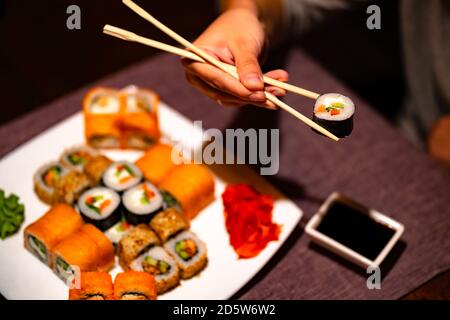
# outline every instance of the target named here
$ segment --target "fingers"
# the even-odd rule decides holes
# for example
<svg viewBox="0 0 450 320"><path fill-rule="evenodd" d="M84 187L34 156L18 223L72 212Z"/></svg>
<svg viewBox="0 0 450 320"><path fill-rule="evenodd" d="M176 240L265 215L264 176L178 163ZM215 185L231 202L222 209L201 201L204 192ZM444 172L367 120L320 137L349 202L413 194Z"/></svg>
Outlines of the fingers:
<svg viewBox="0 0 450 320"><path fill-rule="evenodd" d="M273 70L266 73L265 72L265 76L278 80L278 81L287 82L289 77L288 73L285 70L279 69L275 70ZM279 97L282 96L286 95L287 91L283 89L275 86L266 85L265 90Z"/></svg>
<svg viewBox="0 0 450 320"><path fill-rule="evenodd" d="M235 64L238 72L240 82L248 89L254 91L262 91L264 88L264 83L260 66L258 60L259 51L256 46L254 46L245 41L238 41L240 42L232 43L230 46L231 51L235 60Z"/></svg>
<svg viewBox="0 0 450 320"><path fill-rule="evenodd" d="M237 97L243 100L247 100L256 103L265 101L265 96L263 92L253 92L247 89L241 82L214 66L186 59L182 59L182 65L186 68L187 72L195 75L202 79L206 82L212 84L217 89L229 94Z"/></svg>
<svg viewBox="0 0 450 320"><path fill-rule="evenodd" d="M215 88L200 78L195 75L190 73L186 73L186 78L189 83L195 88L207 96L211 99L222 105L239 107L244 105L251 104L270 109L275 109L277 108L272 102L268 101L260 102L256 103L249 100L244 100L219 90Z"/></svg>

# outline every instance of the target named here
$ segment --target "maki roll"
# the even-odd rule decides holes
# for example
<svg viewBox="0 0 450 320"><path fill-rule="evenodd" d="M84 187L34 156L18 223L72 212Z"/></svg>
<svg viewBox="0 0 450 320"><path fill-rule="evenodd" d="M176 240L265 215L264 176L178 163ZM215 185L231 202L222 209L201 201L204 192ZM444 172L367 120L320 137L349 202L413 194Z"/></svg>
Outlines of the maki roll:
<svg viewBox="0 0 450 320"><path fill-rule="evenodd" d="M204 269L207 263L207 258L206 245L192 232L188 231L184 231L172 239L167 242L164 246L168 253L172 255L177 262L180 269L180 274L182 279L187 279L192 277Z"/></svg>
<svg viewBox="0 0 450 320"><path fill-rule="evenodd" d="M96 155L96 151L89 147L85 146L77 146L65 151L62 155L60 161L63 165L73 170L83 171L84 167L88 161L92 160Z"/></svg>
<svg viewBox="0 0 450 320"><path fill-rule="evenodd" d="M85 128L85 134L86 142L91 146L95 148L120 148L121 133L118 123L120 119L121 107L120 97L117 91L113 89L97 87L91 90L85 97L83 101L83 108Z"/></svg>
<svg viewBox="0 0 450 320"><path fill-rule="evenodd" d="M126 271L117 275L114 281L114 296L116 300L157 300L157 293L155 281L154 277L148 273L136 271Z"/></svg>
<svg viewBox="0 0 450 320"><path fill-rule="evenodd" d="M158 235L162 242L165 242L171 237L182 231L189 229L189 222L178 212L174 208L170 208L156 214L150 222L151 227Z"/></svg>
<svg viewBox="0 0 450 320"><path fill-rule="evenodd" d="M90 160L88 160L84 167L84 171L89 177L95 185L99 184L104 173L107 168L112 164L112 160L102 155L100 155L95 157Z"/></svg>
<svg viewBox="0 0 450 320"><path fill-rule="evenodd" d="M123 215L122 214L120 221L104 232L104 233L108 238L114 245L115 246L117 246L122 237L130 230L131 230L132 226L128 223Z"/></svg>
<svg viewBox="0 0 450 320"><path fill-rule="evenodd" d="M134 186L138 184L142 179L142 173L138 167L134 164L130 162L124 161L119 161L111 164L105 171L102 178L103 184L107 187L112 189L118 192L121 192Z"/></svg>
<svg viewBox="0 0 450 320"><path fill-rule="evenodd" d="M163 197L157 188L149 182L144 182L128 190L123 194L122 199L125 210L124 213L127 221L131 224L136 225L142 223L148 223L154 215L162 209L163 203Z"/></svg>
<svg viewBox="0 0 450 320"><path fill-rule="evenodd" d="M114 251L114 247L111 241L97 228L91 224L85 224L79 229L83 234L91 239L97 245L98 249L98 265L97 269L100 271L109 271L114 265L114 257L115 259Z"/></svg>
<svg viewBox="0 0 450 320"><path fill-rule="evenodd" d="M78 201L78 208L83 218L86 222L91 223L103 231L108 229L118 222L121 218L120 196L113 190L103 187L96 187L88 190L82 194Z"/></svg>
<svg viewBox="0 0 450 320"><path fill-rule="evenodd" d="M153 275L155 278L158 295L165 293L178 285L180 281L180 272L177 264L173 257L169 254L161 246L155 246L142 254L130 263L130 268L133 270L146 272Z"/></svg>
<svg viewBox="0 0 450 320"><path fill-rule="evenodd" d="M159 140L160 134L158 119L158 110L159 98L157 94L152 91L138 88L134 86L131 86L121 91L121 97L123 105L123 112L120 119L120 126L122 133L122 148L133 148L145 150L146 149Z"/></svg>
<svg viewBox="0 0 450 320"><path fill-rule="evenodd" d="M332 133L339 137L346 137L353 131L353 117L355 110L355 106L351 99L343 95L336 93L329 93L320 96L315 103L313 121L322 126Z"/></svg>
<svg viewBox="0 0 450 320"><path fill-rule="evenodd" d="M57 184L61 179L63 177L69 173L69 169L57 162L51 162L39 168L35 174L33 179L35 192L42 201L48 204L53 204L58 202L58 196L56 192L56 188Z"/></svg>
<svg viewBox="0 0 450 320"><path fill-rule="evenodd" d="M80 288L74 288L69 289L69 300L113 300L114 296L114 292L112 278L108 273L104 272L81 272L80 277Z"/></svg>
<svg viewBox="0 0 450 320"><path fill-rule="evenodd" d="M142 253L146 251L151 247L160 244L160 241L158 237L155 232L150 229L147 225L142 224L135 227L129 230L122 238L119 242L118 249L119 262L124 270L128 270L131 262Z"/></svg>
<svg viewBox="0 0 450 320"><path fill-rule="evenodd" d="M172 152L173 148L167 144L163 144L159 143L151 147L147 150L143 156L136 161L136 165L141 169L143 173L145 178L156 185L158 185L164 178L176 165L172 160Z"/></svg>
<svg viewBox="0 0 450 320"><path fill-rule="evenodd" d="M160 189L168 193L167 198L177 200L174 202L180 204L184 216L189 220L193 219L200 211L214 200L214 181L213 177L209 171L205 166L198 164L183 164L174 168L163 180L159 186Z"/></svg>
<svg viewBox="0 0 450 320"><path fill-rule="evenodd" d="M53 249L65 238L77 230L83 225L83 221L80 215L71 207L65 204L56 204L49 209L42 217L28 226L24 231L24 247L39 259L50 267L52 267L52 261L51 257Z"/></svg>
<svg viewBox="0 0 450 320"><path fill-rule="evenodd" d="M56 185L56 195L59 202L63 202L71 205L78 199L82 192L91 187L91 181L85 173L77 171L70 171L59 180Z"/></svg>

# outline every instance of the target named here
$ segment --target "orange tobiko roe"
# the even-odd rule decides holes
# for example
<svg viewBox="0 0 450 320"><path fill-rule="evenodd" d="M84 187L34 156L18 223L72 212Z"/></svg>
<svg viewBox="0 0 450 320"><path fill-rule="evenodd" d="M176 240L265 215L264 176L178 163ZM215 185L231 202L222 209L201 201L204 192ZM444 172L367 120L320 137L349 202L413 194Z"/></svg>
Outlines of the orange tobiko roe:
<svg viewBox="0 0 450 320"><path fill-rule="evenodd" d="M279 234L282 227L272 222L273 198L269 195L264 195L260 194L251 187L245 184L228 185L222 196L225 210L224 212L226 228L229 234L230 239L230 243L240 258L251 258L256 256L267 246L268 242L278 240Z"/></svg>

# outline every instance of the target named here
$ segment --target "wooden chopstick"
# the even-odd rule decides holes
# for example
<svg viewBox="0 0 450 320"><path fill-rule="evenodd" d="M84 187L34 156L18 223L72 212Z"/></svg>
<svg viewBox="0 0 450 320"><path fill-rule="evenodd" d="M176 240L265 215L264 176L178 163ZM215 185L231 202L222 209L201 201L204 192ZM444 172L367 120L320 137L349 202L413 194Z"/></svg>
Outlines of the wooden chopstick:
<svg viewBox="0 0 450 320"><path fill-rule="evenodd" d="M129 31L110 25L105 25L103 31L106 34L117 37L124 40L136 42L161 50L167 52L181 56L198 62L207 63L205 60L194 53L174 46L169 45L147 38L141 36ZM264 82L271 85L279 87L291 92L316 100L320 95L320 94L274 79L263 75ZM233 72L237 72L236 66L219 61L224 67L230 68Z"/></svg>
<svg viewBox="0 0 450 320"><path fill-rule="evenodd" d="M207 53L179 35L152 16L142 8L130 0L122 0L123 3L136 13L182 45L195 53L209 63L236 78L239 79L238 74ZM339 138L324 128L285 103L269 92L265 91L266 98L277 106L286 111L317 131L335 141L339 141Z"/></svg>

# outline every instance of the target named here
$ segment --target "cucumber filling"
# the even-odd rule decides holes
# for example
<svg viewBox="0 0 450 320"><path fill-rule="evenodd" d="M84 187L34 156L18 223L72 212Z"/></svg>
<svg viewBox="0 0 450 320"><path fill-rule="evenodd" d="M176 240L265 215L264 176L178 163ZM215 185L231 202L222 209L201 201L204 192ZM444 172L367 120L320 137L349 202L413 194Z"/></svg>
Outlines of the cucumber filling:
<svg viewBox="0 0 450 320"><path fill-rule="evenodd" d="M34 251L42 261L46 262L47 260L47 250L44 244L35 237L30 235L29 238L29 243L31 247L32 247Z"/></svg>
<svg viewBox="0 0 450 320"><path fill-rule="evenodd" d="M75 273L73 271L69 264L60 257L57 257L56 262L56 269L57 273L62 279L66 280Z"/></svg>
<svg viewBox="0 0 450 320"><path fill-rule="evenodd" d="M175 250L178 255L185 261L192 259L198 252L198 249L196 243L191 239L185 239L180 241L176 242L175 246Z"/></svg>
<svg viewBox="0 0 450 320"><path fill-rule="evenodd" d="M167 273L171 268L170 264L162 260L156 259L150 256L147 256L142 263L143 270L154 275L159 275Z"/></svg>

